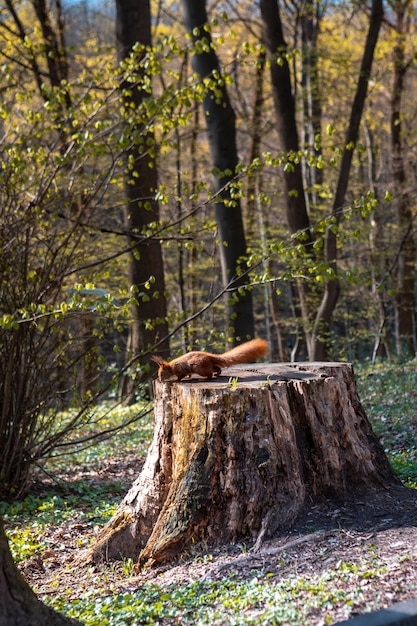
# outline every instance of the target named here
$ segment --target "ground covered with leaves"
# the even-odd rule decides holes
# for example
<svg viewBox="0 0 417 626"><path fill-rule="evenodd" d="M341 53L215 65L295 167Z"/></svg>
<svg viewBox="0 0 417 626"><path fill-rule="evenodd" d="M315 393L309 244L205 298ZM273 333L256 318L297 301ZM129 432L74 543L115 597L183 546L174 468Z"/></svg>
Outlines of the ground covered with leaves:
<svg viewBox="0 0 417 626"><path fill-rule="evenodd" d="M143 421L118 434L116 438L75 454L71 457L57 458L40 474L27 497L21 502L0 504L14 558L26 579L45 602L88 625L167 624L331 624L357 614L374 610L417 596L417 391L417 361L400 365L386 365L357 371L361 400L395 470L407 488L385 493L358 495L349 502L312 504L289 531L263 544L256 553L250 544L197 547L176 562L135 574L131 560L84 567L76 566L76 557L95 537L99 528L110 518L124 494L140 471L152 433L151 420ZM127 418L126 411L112 415L111 420Z"/></svg>

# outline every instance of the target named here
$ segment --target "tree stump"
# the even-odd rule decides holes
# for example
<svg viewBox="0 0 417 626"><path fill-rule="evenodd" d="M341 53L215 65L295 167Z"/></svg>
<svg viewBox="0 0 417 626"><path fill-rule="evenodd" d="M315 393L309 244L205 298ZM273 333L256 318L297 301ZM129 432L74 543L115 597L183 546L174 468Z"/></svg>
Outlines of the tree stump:
<svg viewBox="0 0 417 626"><path fill-rule="evenodd" d="M140 564L162 562L180 554L191 542L224 543L245 539L258 540L292 524L305 505L323 496L342 498L360 490L368 491L401 484L395 476L360 403L352 365L345 363L298 363L294 364L248 364L225 369L219 378L207 381L196 378L178 383L154 381L155 417L154 436L143 469L114 516L100 534L89 555L90 559L131 557Z"/></svg>

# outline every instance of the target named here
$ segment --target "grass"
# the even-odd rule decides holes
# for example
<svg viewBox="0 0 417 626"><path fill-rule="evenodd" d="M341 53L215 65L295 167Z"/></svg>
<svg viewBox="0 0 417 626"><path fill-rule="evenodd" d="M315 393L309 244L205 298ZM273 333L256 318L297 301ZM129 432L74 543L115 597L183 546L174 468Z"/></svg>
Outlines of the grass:
<svg viewBox="0 0 417 626"><path fill-rule="evenodd" d="M416 359L402 364L380 364L374 367L358 368L356 374L361 401L372 424L373 429L379 438L396 473L407 486L417 488L417 364Z"/></svg>
<svg viewBox="0 0 417 626"><path fill-rule="evenodd" d="M92 445L81 446L71 454L57 454L48 461L47 469L53 472L64 469L70 464L77 466L96 464L106 459L113 457L116 450L122 451L128 454L132 452L138 456L145 456L153 433L153 421L152 412L148 412L149 404L138 403L128 407L112 406L104 403L98 408L98 412L102 417L93 416L96 431L105 431L125 423L130 424L111 437L103 437ZM75 433L81 438L86 433L82 432ZM133 421L137 416L144 414L137 421Z"/></svg>
<svg viewBox="0 0 417 626"><path fill-rule="evenodd" d="M375 602L382 599L389 568L370 548L366 556L356 563L343 559L321 571L299 574L295 571L282 576L267 569L258 569L245 578L229 575L220 580L211 580L182 584L130 583L133 575L133 562L127 559L117 565L108 565L109 584L105 581L107 574L87 571L77 593L64 587L57 579L48 590L39 585L35 591L55 609L78 619L88 626L148 624L240 624L333 624L336 609L348 611L351 606L367 610L366 590L370 589ZM118 433L113 439L100 441L92 448L80 450L69 456L52 458L46 468L48 472L64 477L71 473L72 480L54 485L44 492L27 496L23 501L10 504L0 502L0 513L4 518L13 556L21 566L37 556L47 561L58 549L61 534L80 526L87 539L81 533L77 540L77 547L91 541L91 528L102 526L111 516L124 494L130 480L121 474L122 480L116 482L112 480L92 481L90 476L103 470L105 464L129 453L144 458L152 436L152 418L148 417ZM360 398L396 472L408 486L417 488L417 394L417 362L358 368L356 372ZM142 408L137 406L108 414L105 419L112 424L128 419Z"/></svg>
<svg viewBox="0 0 417 626"><path fill-rule="evenodd" d="M126 490L130 486L128 477L124 477L123 481L93 483L90 478L84 478L86 468L91 476L98 473L107 462L120 452L124 456L131 454L144 458L152 438L153 430L152 414L147 414L139 423L134 422L111 438L98 441L92 446L86 447L67 455L56 455L49 460L44 469L51 475L58 477L58 484L40 495L29 494L24 500L10 503L0 501L0 514L5 522L11 550L14 559L18 564L37 554L41 555L49 549L47 534L51 526L66 523L70 521L92 526L103 525L111 518ZM104 430L109 426L130 421L143 408L140 404L125 408L118 408L109 413L106 406L101 407L105 417L97 422L97 429ZM45 537L41 542L38 537Z"/></svg>
<svg viewBox="0 0 417 626"><path fill-rule="evenodd" d="M137 593L121 593L99 599L84 597L73 603L70 612L59 598L52 603L57 610L61 610L91 626L106 626L112 624L143 624L172 623L208 625L223 624L235 625L250 624L280 624L287 623L304 625L312 619L318 609L328 608L327 623L331 623L331 609L336 604L348 605L363 594L362 581L377 580L383 569L370 568L364 563L362 571L350 563L341 563L338 572L329 572L307 578L294 576L281 581L252 577L248 580L228 579L217 582L195 582L181 586L171 585L163 588L155 584L145 584ZM352 574L357 579L354 588L347 592L345 583ZM306 594L310 600L306 604Z"/></svg>

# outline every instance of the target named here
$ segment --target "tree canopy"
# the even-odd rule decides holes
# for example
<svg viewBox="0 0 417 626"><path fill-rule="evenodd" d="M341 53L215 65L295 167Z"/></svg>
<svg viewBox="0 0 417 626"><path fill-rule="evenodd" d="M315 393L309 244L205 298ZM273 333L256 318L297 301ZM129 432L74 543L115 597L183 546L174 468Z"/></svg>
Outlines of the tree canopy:
<svg viewBox="0 0 417 626"><path fill-rule="evenodd" d="M6 491L16 493L24 489L32 466L69 438L72 428L88 421L92 406L102 397L134 398L147 393L146 380L151 374L150 356L158 352L163 356L195 348L220 348L253 334L267 337L273 359L307 358L352 359L415 356L414 115L410 100L415 81L413 2L366 3L310 1L299 5L268 0L257 5L231 1L223 5L201 3L201 12L184 20L183 5L162 2L139 14L137 27L121 13L128 5L8 0L3 6L0 27L2 64L0 233L2 289L0 296L1 441L10 441L16 423L20 423L19 442L5 446L0 471L9 466ZM79 406L78 417L56 427L55 415L69 405ZM226 112L233 125L223 127L215 117ZM229 161L224 150L234 145ZM214 61L203 69L204 59Z"/></svg>

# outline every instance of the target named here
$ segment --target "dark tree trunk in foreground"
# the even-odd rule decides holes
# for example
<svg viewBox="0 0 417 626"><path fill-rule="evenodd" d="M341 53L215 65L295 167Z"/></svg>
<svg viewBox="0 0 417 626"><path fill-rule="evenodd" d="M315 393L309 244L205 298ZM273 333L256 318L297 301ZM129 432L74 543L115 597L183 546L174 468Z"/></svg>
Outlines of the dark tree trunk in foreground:
<svg viewBox="0 0 417 626"><path fill-rule="evenodd" d="M130 134L130 146L126 149L125 162L126 227L131 234L129 244L133 247L129 261L129 277L131 288L136 289L136 303L132 305L132 321L129 327L128 352L127 361L150 349L168 335L167 315L164 272L161 245L159 241L151 238L145 243L137 244L137 237L152 223L159 223L159 208L155 196L158 185L158 178L156 164L148 151L148 145L153 146L153 135L135 119L135 112L141 107L143 99L149 95L140 86L127 81L121 85L121 90L128 115L133 115L132 119L127 119L125 132ZM151 46L150 0L118 0L116 4L117 10L117 42L120 61L128 58L138 42L144 46ZM126 404L134 401L137 381L127 376L123 381L121 395ZM167 338L153 353L160 353L166 358L169 347ZM145 69L138 63L138 72L145 73ZM149 284L149 289L144 289L144 284Z"/></svg>
<svg viewBox="0 0 417 626"><path fill-rule="evenodd" d="M292 364L246 365L225 369L219 379L208 381L195 380L179 383L155 383L155 419L154 438L142 471L113 518L102 531L87 560L130 557L142 564L162 562L178 555L193 543L202 541L212 544L248 539L259 542L281 529L287 529L303 509L319 498L351 498L354 493L369 495L379 489L399 484L371 427L359 400L352 366L348 364Z"/></svg>
<svg viewBox="0 0 417 626"><path fill-rule="evenodd" d="M240 198L234 194L230 185L235 178L238 159L236 140L235 115L231 105L215 51L212 47L200 52L195 51L192 55L192 67L202 80L211 77L215 89L208 87L203 102L211 155L216 181L216 197L215 210L220 242L220 255L223 283L226 287L229 283L234 290L250 282L246 274L239 276L246 269L245 260L247 253ZM236 345L254 336L254 323L251 292L247 290L237 298L230 298L228 318ZM205 0L182 0L186 30L191 34L194 43L205 39L211 47L211 35L203 29L207 22Z"/></svg>
<svg viewBox="0 0 417 626"><path fill-rule="evenodd" d="M80 622L57 613L45 605L39 600L25 581L14 563L11 555L1 519L0 520L0 626L67 626L80 624Z"/></svg>

